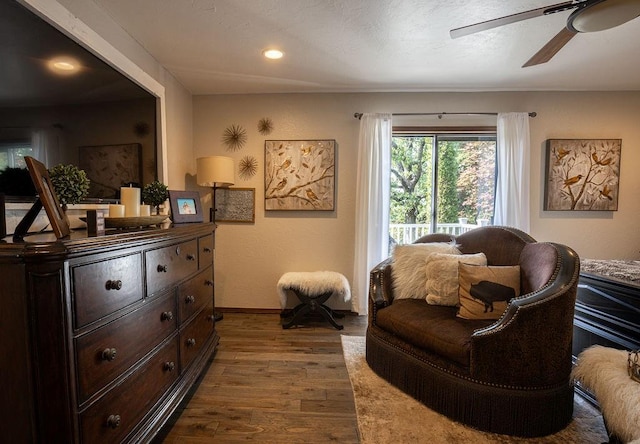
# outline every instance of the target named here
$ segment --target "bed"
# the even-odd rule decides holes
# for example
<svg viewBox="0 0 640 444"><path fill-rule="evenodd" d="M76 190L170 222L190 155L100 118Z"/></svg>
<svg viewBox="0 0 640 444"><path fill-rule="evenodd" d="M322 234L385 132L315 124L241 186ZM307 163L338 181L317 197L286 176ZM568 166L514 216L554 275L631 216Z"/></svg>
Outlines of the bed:
<svg viewBox="0 0 640 444"><path fill-rule="evenodd" d="M640 349L640 261L581 259L581 269L578 287L574 321L573 356L574 362L579 353L592 345L601 345L618 349L633 350ZM577 384L576 390L596 406L595 396L586 389Z"/></svg>

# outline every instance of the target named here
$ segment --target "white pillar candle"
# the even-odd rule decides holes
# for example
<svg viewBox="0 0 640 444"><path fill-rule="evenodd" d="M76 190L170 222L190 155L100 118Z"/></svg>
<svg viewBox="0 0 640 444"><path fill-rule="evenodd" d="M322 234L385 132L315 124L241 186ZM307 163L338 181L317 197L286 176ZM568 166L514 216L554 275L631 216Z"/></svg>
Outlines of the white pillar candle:
<svg viewBox="0 0 640 444"><path fill-rule="evenodd" d="M140 188L128 187L121 187L121 202L125 207L125 217L140 217Z"/></svg>
<svg viewBox="0 0 640 444"><path fill-rule="evenodd" d="M149 216L151 215L151 211L150 206L151 205L144 204L140 205L140 216Z"/></svg>
<svg viewBox="0 0 640 444"><path fill-rule="evenodd" d="M116 204L110 204L109 207L109 217L124 217L125 215L125 207L124 205Z"/></svg>

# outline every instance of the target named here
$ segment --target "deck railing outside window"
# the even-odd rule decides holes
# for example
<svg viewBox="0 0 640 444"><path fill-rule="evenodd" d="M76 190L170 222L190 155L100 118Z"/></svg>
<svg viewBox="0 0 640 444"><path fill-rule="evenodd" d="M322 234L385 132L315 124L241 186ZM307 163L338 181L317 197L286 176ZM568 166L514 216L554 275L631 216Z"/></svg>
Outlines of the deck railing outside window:
<svg viewBox="0 0 640 444"><path fill-rule="evenodd" d="M391 238L395 244L405 244L412 243L422 236L430 233L430 224L390 224L389 229ZM478 224L458 223L438 224L436 230L439 233L445 233L455 235L459 235L470 230L484 225L488 225L488 220L481 219Z"/></svg>

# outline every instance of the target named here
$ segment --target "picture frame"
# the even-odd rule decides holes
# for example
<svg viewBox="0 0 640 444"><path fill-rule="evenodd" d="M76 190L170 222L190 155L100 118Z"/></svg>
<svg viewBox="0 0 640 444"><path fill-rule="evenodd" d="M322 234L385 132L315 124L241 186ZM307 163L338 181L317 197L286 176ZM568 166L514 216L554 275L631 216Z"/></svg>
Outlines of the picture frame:
<svg viewBox="0 0 640 444"><path fill-rule="evenodd" d="M544 211L617 211L618 207L621 149L622 139L547 139L546 150Z"/></svg>
<svg viewBox="0 0 640 444"><path fill-rule="evenodd" d="M335 181L336 141L332 139L320 140L265 140L265 210L326 211L335 211Z"/></svg>
<svg viewBox="0 0 640 444"><path fill-rule="evenodd" d="M25 225L20 224L16 229L16 235L20 236L25 234L43 205L53 230L57 238L67 237L70 233L70 227L66 216L58 199L47 169L45 165L34 158L26 155L24 159L37 192L38 198L32 208L24 218ZM33 215L33 220L30 219Z"/></svg>
<svg viewBox="0 0 640 444"><path fill-rule="evenodd" d="M188 191L168 190L172 222L177 224L186 223L194 223L203 222L203 214L199 192L195 191Z"/></svg>
<svg viewBox="0 0 640 444"><path fill-rule="evenodd" d="M255 188L217 188L215 191L215 222L255 223Z"/></svg>
<svg viewBox="0 0 640 444"><path fill-rule="evenodd" d="M142 182L143 173L142 158L142 146L139 142L114 145L80 146L78 150L79 168L83 169L90 181L89 196L104 199L118 199L120 187L126 184L133 183L139 186Z"/></svg>

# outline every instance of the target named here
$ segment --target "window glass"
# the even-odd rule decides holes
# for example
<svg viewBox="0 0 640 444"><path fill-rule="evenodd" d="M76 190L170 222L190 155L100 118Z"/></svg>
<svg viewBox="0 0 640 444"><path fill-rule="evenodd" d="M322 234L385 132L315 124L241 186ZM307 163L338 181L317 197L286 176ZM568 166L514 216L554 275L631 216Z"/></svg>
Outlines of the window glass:
<svg viewBox="0 0 640 444"><path fill-rule="evenodd" d="M395 134L392 141L390 187L390 245L413 242L424 234L439 232L460 234L477 226L490 224L493 216L495 192L496 162L496 149L495 134Z"/></svg>
<svg viewBox="0 0 640 444"><path fill-rule="evenodd" d="M24 159L25 156L32 156L32 149L28 141L18 141L16 142L10 142L0 143L0 171L8 167L27 169Z"/></svg>

